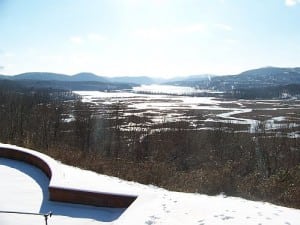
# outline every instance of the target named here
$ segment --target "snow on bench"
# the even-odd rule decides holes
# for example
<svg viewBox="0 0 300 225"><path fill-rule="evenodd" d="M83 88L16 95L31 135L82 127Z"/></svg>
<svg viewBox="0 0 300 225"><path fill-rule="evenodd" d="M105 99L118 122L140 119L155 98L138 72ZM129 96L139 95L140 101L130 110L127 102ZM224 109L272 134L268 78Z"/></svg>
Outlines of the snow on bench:
<svg viewBox="0 0 300 225"><path fill-rule="evenodd" d="M138 197L133 195L128 195L117 193L100 192L93 190L85 190L68 187L64 186L64 177L62 171L59 167L59 164L55 160L48 156L39 152L15 146L3 144L0 144L0 157L23 161L37 167L43 171L47 176L50 180L49 187L48 186L49 194L49 199L52 201L64 202L71 203L89 205L105 207L122 208L126 208L130 206L135 200Z"/></svg>

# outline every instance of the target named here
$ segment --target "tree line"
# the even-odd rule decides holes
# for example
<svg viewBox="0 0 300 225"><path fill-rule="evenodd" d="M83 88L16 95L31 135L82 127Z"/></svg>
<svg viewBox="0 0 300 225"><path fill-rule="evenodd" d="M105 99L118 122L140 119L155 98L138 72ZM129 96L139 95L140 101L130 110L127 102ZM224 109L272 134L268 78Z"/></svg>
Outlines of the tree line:
<svg viewBox="0 0 300 225"><path fill-rule="evenodd" d="M273 99L283 98L298 97L299 99L300 93L300 84L290 84L288 85L284 85L267 87L247 88L239 88L227 93L228 97L232 97L238 99Z"/></svg>

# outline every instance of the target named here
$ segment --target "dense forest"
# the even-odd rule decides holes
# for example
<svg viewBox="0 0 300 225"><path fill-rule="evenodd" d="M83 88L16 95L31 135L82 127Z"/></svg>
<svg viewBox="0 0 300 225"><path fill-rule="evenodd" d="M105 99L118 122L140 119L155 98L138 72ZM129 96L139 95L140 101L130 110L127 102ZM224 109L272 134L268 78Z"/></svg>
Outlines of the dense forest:
<svg viewBox="0 0 300 225"><path fill-rule="evenodd" d="M278 99L295 97L299 98L300 94L300 84L290 84L288 85L282 85L278 86L251 88L237 89L233 90L229 93L227 93L227 96L239 99Z"/></svg>
<svg viewBox="0 0 300 225"><path fill-rule="evenodd" d="M65 163L96 171L100 173L117 176L125 179L132 180L147 184L154 184L171 190L204 193L213 195L223 193L227 195L244 197L249 199L269 201L275 203L292 207L300 208L300 141L296 138L289 138L282 136L271 136L265 132L263 123L260 127L260 131L254 134L237 132L233 129L224 129L222 123L216 124L215 129L207 130L193 130L187 122L169 122L146 125L148 116L124 115L124 109L126 105L119 103L108 105L100 109L89 103L83 103L78 96L69 91L47 88L43 89L26 87L11 81L0 82L0 124L1 128L0 137L1 142L14 144L35 149L45 153ZM135 125L137 121L146 124L142 127ZM124 124L129 125L124 128Z"/></svg>

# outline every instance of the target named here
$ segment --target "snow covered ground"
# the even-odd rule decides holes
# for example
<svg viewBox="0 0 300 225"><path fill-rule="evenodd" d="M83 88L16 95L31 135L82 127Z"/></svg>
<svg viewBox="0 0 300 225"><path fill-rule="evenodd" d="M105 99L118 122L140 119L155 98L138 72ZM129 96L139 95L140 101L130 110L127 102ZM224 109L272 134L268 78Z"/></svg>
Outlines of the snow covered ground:
<svg viewBox="0 0 300 225"><path fill-rule="evenodd" d="M239 225L243 224L256 225L300 225L300 210L277 206L269 203L249 201L241 198L227 197L222 195L216 196L210 196L198 194L172 192L149 185L144 185L133 182L125 181L120 179L99 174L58 163L56 167L62 174L63 183L67 186L104 192L113 192L137 195L139 196L135 202L127 209L114 209L53 202L48 201L48 196L47 189L49 182L48 178L38 169L25 163L7 159L0 158L0 175L1 179L0 186L0 211L15 211L38 212L45 213L51 210L54 214L48 221L49 225L71 225L83 224L87 225L106 224L142 225L161 224L188 224L203 225L234 224ZM0 225L20 225L45 224L43 216L16 215L0 213Z"/></svg>

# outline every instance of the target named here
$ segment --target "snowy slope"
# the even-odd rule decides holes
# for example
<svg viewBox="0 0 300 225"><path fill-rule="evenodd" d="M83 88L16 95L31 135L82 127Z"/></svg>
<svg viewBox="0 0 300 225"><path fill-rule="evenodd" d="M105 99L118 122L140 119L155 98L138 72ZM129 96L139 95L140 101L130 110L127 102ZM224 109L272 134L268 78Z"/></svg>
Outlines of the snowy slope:
<svg viewBox="0 0 300 225"><path fill-rule="evenodd" d="M55 214L48 221L48 225L60 224L69 225L85 224L89 225L104 224L122 224L127 225L144 224L148 225L155 224L188 224L203 225L234 224L239 225L243 224L264 225L296 225L300 224L300 210L282 207L267 203L250 201L239 198L227 197L222 195L218 196L210 196L198 194L194 194L171 192L157 187L130 182L64 165L58 162L56 166L61 173L61 180L66 186L98 191L105 192L113 192L137 195L139 196L135 202L127 209L115 209L51 202L47 200L48 196L47 189L49 182L48 178L37 168L21 162L0 158L0 210L19 211L40 212L44 213L51 210ZM36 216L18 216L0 213L0 225L16 225L44 224L44 217ZM53 160L45 156L45 159Z"/></svg>

